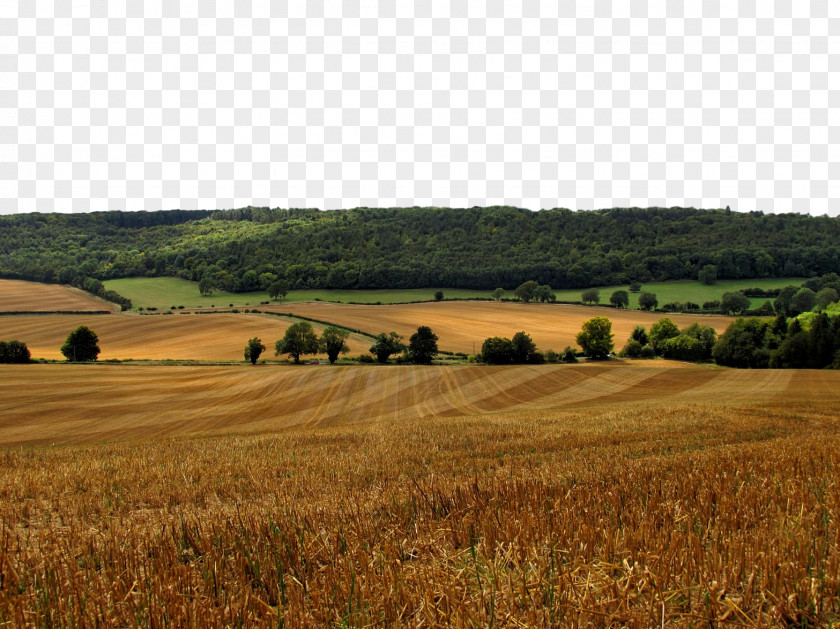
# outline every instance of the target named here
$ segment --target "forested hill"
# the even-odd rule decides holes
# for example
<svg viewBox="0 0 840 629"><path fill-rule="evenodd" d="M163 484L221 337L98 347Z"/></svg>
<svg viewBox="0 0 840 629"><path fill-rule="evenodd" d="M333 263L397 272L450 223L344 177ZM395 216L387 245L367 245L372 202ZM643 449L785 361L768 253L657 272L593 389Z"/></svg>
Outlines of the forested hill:
<svg viewBox="0 0 840 629"><path fill-rule="evenodd" d="M840 271L840 218L673 208L628 208L573 212L562 208L535 212L511 207L354 209L347 210L246 208L222 211L111 212L84 214L27 214L0 217L0 276L78 284L80 276L104 279L135 276L178 276L193 280L210 277L217 287L232 291L258 290L264 272L287 278L292 288L371 288L414 287L511 288L531 279L558 289L641 281L695 278L704 265L715 264L721 279L814 275Z"/></svg>

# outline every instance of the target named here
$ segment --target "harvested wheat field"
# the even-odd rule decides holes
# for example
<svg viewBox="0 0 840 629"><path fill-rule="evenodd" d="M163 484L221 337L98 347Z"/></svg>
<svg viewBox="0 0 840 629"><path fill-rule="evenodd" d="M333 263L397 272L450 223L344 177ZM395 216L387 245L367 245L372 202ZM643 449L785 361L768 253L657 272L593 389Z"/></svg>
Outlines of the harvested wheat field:
<svg viewBox="0 0 840 629"><path fill-rule="evenodd" d="M262 358L274 361L274 342L282 337L286 329L293 321L284 317L241 313L146 315L125 314L103 315L20 315L0 317L0 339L17 339L27 344L33 357L64 360L59 350L70 331L81 325L86 325L98 333L101 352L98 360L119 359L234 361L243 360L244 346L251 337L259 337L267 348ZM357 353L367 352L371 342L369 338L354 334L347 341L351 351ZM319 336L324 328L314 323L313 327Z"/></svg>
<svg viewBox="0 0 840 629"><path fill-rule="evenodd" d="M5 448L0 469L0 619L13 626L540 626L834 626L840 616L840 372L740 371L692 366L676 369L659 362L505 367L424 367L31 365L0 367L0 442L61 444Z"/></svg>
<svg viewBox="0 0 840 629"><path fill-rule="evenodd" d="M120 310L119 306L99 298L79 289L67 286L16 280L0 279L0 312L53 312L60 311L75 312L108 311L115 312Z"/></svg>
<svg viewBox="0 0 840 629"><path fill-rule="evenodd" d="M517 331L524 331L530 335L541 350L553 349L557 352L567 346L576 347L575 338L584 321L596 316L605 316L612 321L616 349L620 349L626 342L635 325L641 324L647 327L664 317L669 317L681 328L697 321L722 333L732 321L730 317L655 313L630 310L558 304L536 304L453 301L371 306L319 302L282 304L263 308L332 322L373 333L396 331L407 339L421 325L429 326L439 337L439 348L449 351L468 353L479 352L485 338L493 336L512 337Z"/></svg>

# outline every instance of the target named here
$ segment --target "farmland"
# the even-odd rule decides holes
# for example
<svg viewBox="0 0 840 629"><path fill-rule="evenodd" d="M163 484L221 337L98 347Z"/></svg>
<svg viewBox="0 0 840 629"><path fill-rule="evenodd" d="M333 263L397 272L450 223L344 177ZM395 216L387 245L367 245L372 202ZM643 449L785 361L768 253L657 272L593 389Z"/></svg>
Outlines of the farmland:
<svg viewBox="0 0 840 629"><path fill-rule="evenodd" d="M166 309L183 304L186 308L227 307L231 304L237 307L254 306L271 299L266 292L232 293L217 290L207 296L200 296L197 283L177 278L127 278L105 281L105 287L131 299L135 307ZM491 291L447 288L424 288L420 289L336 290L317 289L290 291L282 303L293 303L315 301L370 304L392 304L425 301L433 301L436 290L442 290L446 299L488 299ZM757 287L766 290L801 284L803 278L767 278L746 280L725 280L711 286L692 281L651 282L643 285L643 291L656 293L660 304L691 301L701 304L705 301L719 300L723 293ZM554 290L559 301L576 302L581 300L582 289ZM599 287L601 303L608 304L610 295L616 290L628 290L626 285ZM630 308L638 308L638 293L630 293ZM508 287L504 299L514 299L514 287ZM751 307L758 307L766 299L756 298L751 300Z"/></svg>
<svg viewBox="0 0 840 629"><path fill-rule="evenodd" d="M0 313L13 311L22 312L73 311L75 312L106 311L114 312L120 309L114 304L100 299L79 289L60 285L39 283L16 280L0 279Z"/></svg>
<svg viewBox="0 0 840 629"><path fill-rule="evenodd" d="M696 321L715 328L719 334L734 320L730 317L655 313L607 308L558 304L531 304L496 302L436 302L374 306L313 302L298 304L285 304L261 307L266 310L340 323L349 327L375 333L393 330L405 336L410 335L420 325L429 325L438 335L440 348L449 351L468 353L479 351L484 338L495 336L509 337L521 330L529 334L541 350L560 350L568 345L575 346L575 337L584 321L596 316L607 316L612 322L617 350L625 343L635 325L641 324L647 327L667 315L682 328Z"/></svg>
<svg viewBox="0 0 840 629"><path fill-rule="evenodd" d="M98 335L101 349L100 360L164 360L243 361L243 348L250 337L258 336L269 349L264 358L272 359L274 342L282 336L292 321L284 317L245 314L218 313L210 315L186 314L145 316L122 314L96 316L84 315L39 315L6 317L0 318L0 339L18 339L26 343L34 357L57 360L64 360L59 350L69 332L81 325L90 326ZM352 335L348 340L349 348L356 354L367 351L371 340L361 335ZM314 328L319 335L324 327L316 324Z"/></svg>
<svg viewBox="0 0 840 629"><path fill-rule="evenodd" d="M508 367L347 367L59 365L3 366L0 384L0 442L6 444L0 476L0 521L2 525L0 615L10 625L301 625L556 626L830 625L840 620L840 486L839 376L838 372L740 371L658 362Z"/></svg>

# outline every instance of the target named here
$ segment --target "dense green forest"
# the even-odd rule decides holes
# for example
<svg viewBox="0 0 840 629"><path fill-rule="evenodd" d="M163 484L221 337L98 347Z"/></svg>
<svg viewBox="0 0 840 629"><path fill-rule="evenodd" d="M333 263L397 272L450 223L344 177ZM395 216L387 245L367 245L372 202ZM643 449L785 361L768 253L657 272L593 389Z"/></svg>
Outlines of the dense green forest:
<svg viewBox="0 0 840 629"><path fill-rule="evenodd" d="M207 277L219 289L236 292L258 290L276 278L287 280L290 288L408 288L445 287L478 289L513 288L530 279L557 289L696 278L705 265L716 265L718 279L811 276L840 271L840 218L762 214L688 208L623 208L576 212L560 208L536 212L512 207L351 209L333 210L248 208L231 210L0 215L0 276L50 282L83 284L88 278L99 280L139 276L175 276L197 281Z"/></svg>

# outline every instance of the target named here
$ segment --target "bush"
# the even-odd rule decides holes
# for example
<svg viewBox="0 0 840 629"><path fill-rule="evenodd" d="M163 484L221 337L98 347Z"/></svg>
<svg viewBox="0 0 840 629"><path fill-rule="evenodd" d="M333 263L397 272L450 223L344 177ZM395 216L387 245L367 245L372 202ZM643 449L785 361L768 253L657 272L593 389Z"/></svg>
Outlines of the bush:
<svg viewBox="0 0 840 629"><path fill-rule="evenodd" d="M577 363L578 361L577 355L575 351L568 345L563 351L562 358L562 362L567 363Z"/></svg>
<svg viewBox="0 0 840 629"><path fill-rule="evenodd" d="M15 339L10 341L0 341L0 363L11 364L22 364L29 363L31 359L30 352L25 344Z"/></svg>
<svg viewBox="0 0 840 629"><path fill-rule="evenodd" d="M654 309L658 306L658 301L655 294L645 292L641 292L638 302L641 309L649 311Z"/></svg>
<svg viewBox="0 0 840 629"><path fill-rule="evenodd" d="M549 349L544 354L545 361L551 364L555 364L561 362L561 357L558 353L553 350Z"/></svg>
<svg viewBox="0 0 840 629"><path fill-rule="evenodd" d="M373 364L377 361L372 356L365 354L360 354L357 358L357 362L361 364Z"/></svg>
<svg viewBox="0 0 840 629"><path fill-rule="evenodd" d="M722 303L718 300L713 300L711 301L707 301L703 303L702 308L705 310L719 310Z"/></svg>

